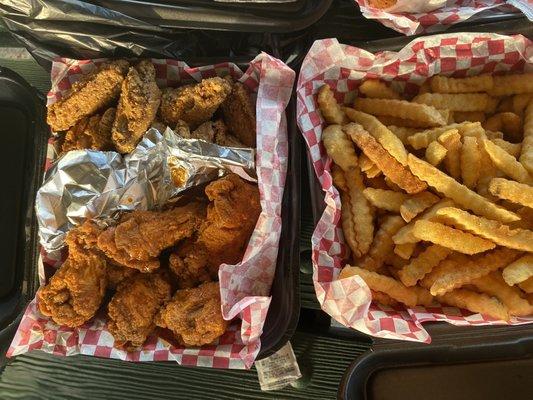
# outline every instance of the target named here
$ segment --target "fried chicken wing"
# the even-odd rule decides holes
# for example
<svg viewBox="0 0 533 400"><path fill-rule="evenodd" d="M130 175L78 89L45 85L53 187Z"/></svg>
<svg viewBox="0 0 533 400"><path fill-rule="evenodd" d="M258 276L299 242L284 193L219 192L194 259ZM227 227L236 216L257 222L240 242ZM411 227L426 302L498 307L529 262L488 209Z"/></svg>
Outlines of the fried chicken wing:
<svg viewBox="0 0 533 400"><path fill-rule="evenodd" d="M134 67L130 68L126 77L122 85L122 89L115 119L112 130L112 139L118 151L122 153L128 153L133 150L142 136L151 125L155 118L161 99L161 92L156 83L155 77L156 77L154 65L148 60L143 60Z"/></svg>
<svg viewBox="0 0 533 400"><path fill-rule="evenodd" d="M248 147L256 147L256 116L255 107L245 86L239 82L235 82L232 86L232 91L221 106L225 121L230 130L237 138L241 142Z"/></svg>
<svg viewBox="0 0 533 400"><path fill-rule="evenodd" d="M152 332L155 327L154 318L162 305L171 298L171 286L162 274L157 273L155 274L137 274L119 284L117 291L111 300L108 306L108 329L114 337L117 345L129 349L141 346Z"/></svg>
<svg viewBox="0 0 533 400"><path fill-rule="evenodd" d="M220 290L218 282L210 282L193 289L186 289L177 291L171 300L161 308L156 318L156 324L161 327L170 329L181 344L188 346L199 346L212 343L225 332L229 323L222 318L221 307Z"/></svg>
<svg viewBox="0 0 533 400"><path fill-rule="evenodd" d="M160 110L160 115L162 119L167 125L174 126L181 120L185 121L191 129L194 129L204 122L208 121L226 98L231 90L231 85L225 80L215 76L214 78L204 79L200 83L192 85L188 85L177 88L168 88L163 92Z"/></svg>
<svg viewBox="0 0 533 400"><path fill-rule="evenodd" d="M95 115L91 117L86 117L82 119L67 131L62 147L62 153L79 149L89 149L106 151L112 149L113 145L111 139L111 131L116 112L116 108L109 108L101 115Z"/></svg>
<svg viewBox="0 0 533 400"><path fill-rule="evenodd" d="M78 327L93 317L99 308L103 300L106 288L106 268L105 261L97 255L91 252L78 252L75 257L69 255L67 259L50 280L48 284L39 289L37 293L38 306L42 314L49 316L58 324L73 327Z"/></svg>
<svg viewBox="0 0 533 400"><path fill-rule="evenodd" d="M234 174L230 174L208 185L204 191L211 202L208 206L206 219L200 227L197 238L184 241L170 257L170 267L177 277L179 287L184 288L195 287L198 283L215 279L218 273L219 266L223 263L235 263L241 260L261 210L258 187L249 183Z"/></svg>
<svg viewBox="0 0 533 400"><path fill-rule="evenodd" d="M179 241L193 235L205 215L205 207L200 203L191 203L187 205L160 212L154 211L137 211L127 214L117 226L106 229L98 238L98 246L108 258L120 265L137 269L143 272L151 272L159 267L158 257L161 251L174 245Z"/></svg>
<svg viewBox="0 0 533 400"><path fill-rule="evenodd" d="M129 63L124 60L118 60L103 64L91 73L83 77L77 82L73 84L71 90L60 100L47 107L47 121L53 131L61 131L66 130L75 125L78 121L95 113L99 110L110 105L114 101L118 98L123 81L128 69Z"/></svg>
<svg viewBox="0 0 533 400"><path fill-rule="evenodd" d="M234 147L245 147L237 138L229 133L228 129L223 120L209 121L202 123L198 128L191 132L188 126L184 121L179 120L174 131L180 136L187 139L198 139L223 146Z"/></svg>

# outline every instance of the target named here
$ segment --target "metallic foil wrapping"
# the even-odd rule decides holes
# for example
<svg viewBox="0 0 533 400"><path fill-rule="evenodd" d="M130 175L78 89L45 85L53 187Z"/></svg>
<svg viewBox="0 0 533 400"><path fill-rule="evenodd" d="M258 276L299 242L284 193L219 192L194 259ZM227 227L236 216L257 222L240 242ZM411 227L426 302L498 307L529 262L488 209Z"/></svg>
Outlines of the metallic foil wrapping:
<svg viewBox="0 0 533 400"><path fill-rule="evenodd" d="M157 209L182 194L187 189L210 181L222 176L229 171L234 172L246 179L255 181L255 150L248 148L234 148L221 146L196 139L184 139L168 128L162 135L157 129L151 128L144 136L133 152L123 157L119 153L88 150L70 151L57 160L46 173L44 183L38 191L36 199L36 212L38 220L40 243L48 253L63 248L65 234L74 226L81 224L87 217L105 221L116 217L120 211Z"/></svg>

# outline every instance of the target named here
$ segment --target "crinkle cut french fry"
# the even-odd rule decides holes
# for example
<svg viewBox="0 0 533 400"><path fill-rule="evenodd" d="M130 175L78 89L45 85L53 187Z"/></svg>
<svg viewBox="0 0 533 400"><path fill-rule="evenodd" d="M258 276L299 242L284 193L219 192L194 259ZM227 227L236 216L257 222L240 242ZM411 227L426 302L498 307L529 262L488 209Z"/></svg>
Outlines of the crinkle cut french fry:
<svg viewBox="0 0 533 400"><path fill-rule="evenodd" d="M520 219L517 215L505 209L494 204L456 181L428 163L410 154L408 158L410 168L413 173L432 187L441 193L453 200L458 204L480 215L503 222L512 222Z"/></svg>
<svg viewBox="0 0 533 400"><path fill-rule="evenodd" d="M425 210L438 202L440 198L430 192L426 191L414 195L410 198L406 199L400 208L400 214L405 221L409 222Z"/></svg>
<svg viewBox="0 0 533 400"><path fill-rule="evenodd" d="M498 104L497 111L500 112L513 112L513 98L512 96L508 96L500 99L499 106Z"/></svg>
<svg viewBox="0 0 533 400"><path fill-rule="evenodd" d="M384 125L372 115L357 111L350 108L345 108L346 114L351 121L361 124L383 147L387 152L401 164L405 166L407 163L407 152L401 140Z"/></svg>
<svg viewBox="0 0 533 400"><path fill-rule="evenodd" d="M524 119L523 137L521 153L519 159L520 163L528 170L528 172L533 174L533 100L529 102L525 112Z"/></svg>
<svg viewBox="0 0 533 400"><path fill-rule="evenodd" d="M416 249L417 243L405 243L403 244L399 244L395 245L394 249L394 253L406 260L409 260L413 254L415 249Z"/></svg>
<svg viewBox="0 0 533 400"><path fill-rule="evenodd" d="M502 272L503 278L507 284L511 286L516 284L521 283L527 280L533 276L533 254L526 254L520 258L510 264L504 268Z"/></svg>
<svg viewBox="0 0 533 400"><path fill-rule="evenodd" d="M396 192L391 190L387 190L370 188L366 188L363 192L364 195L371 204L377 208L399 213L401 205L409 197L407 194L400 192Z"/></svg>
<svg viewBox="0 0 533 400"><path fill-rule="evenodd" d="M388 153L368 132L359 125L355 124L349 124L343 127L352 140L374 164L376 164L383 174L408 193L417 193L422 191L428 186L412 174L407 168L403 166Z"/></svg>
<svg viewBox="0 0 533 400"><path fill-rule="evenodd" d="M434 306L435 304L435 300L434 298L428 290L422 287L417 286L413 286L409 288L414 291L416 293L417 299L417 305L421 305L427 307Z"/></svg>
<svg viewBox="0 0 533 400"><path fill-rule="evenodd" d="M392 251L393 247L392 237L399 229L405 225L405 223L400 216L386 216L378 229L368 253L359 264L360 267L372 271L377 271L383 264L387 255Z"/></svg>
<svg viewBox="0 0 533 400"><path fill-rule="evenodd" d="M473 136L477 138L485 138L485 132L480 123L478 122L464 122L456 124L452 124L442 127L435 128L416 133L408 137L407 142L416 150L425 148L432 142L438 139L441 134L452 129L457 129L462 137L469 136Z"/></svg>
<svg viewBox="0 0 533 400"><path fill-rule="evenodd" d="M507 111L512 111L516 114L520 116L523 114L527 106L533 97L533 93L528 93L524 94L519 94L512 97L512 109Z"/></svg>
<svg viewBox="0 0 533 400"><path fill-rule="evenodd" d="M490 181L489 189L490 193L499 198L528 207L533 208L533 187L505 179L501 178L495 178Z"/></svg>
<svg viewBox="0 0 533 400"><path fill-rule="evenodd" d="M439 126L446 125L447 119L442 116L436 108L423 104L418 104L402 100L379 99L357 98L354 103L354 109L370 114L388 116L410 120L418 121L429 124L431 126Z"/></svg>
<svg viewBox="0 0 533 400"><path fill-rule="evenodd" d="M502 132L498 131L485 130L486 139L487 138L491 140L496 139L502 139L504 138L504 134Z"/></svg>
<svg viewBox="0 0 533 400"><path fill-rule="evenodd" d="M432 77L430 81L432 91L436 93L470 93L485 92L492 89L493 85L493 77L489 73L476 76L463 78L453 78L437 75Z"/></svg>
<svg viewBox="0 0 533 400"><path fill-rule="evenodd" d="M483 252L494 248L495 244L490 241L439 223L424 220L420 220L415 223L413 231L413 235L420 240L430 242L462 253L471 255Z"/></svg>
<svg viewBox="0 0 533 400"><path fill-rule="evenodd" d="M516 316L527 316L533 314L533 306L526 299L522 298L520 289L507 285L503 279L502 274L496 271L470 282L481 291L489 295L497 297L508 309L510 314Z"/></svg>
<svg viewBox="0 0 533 400"><path fill-rule="evenodd" d="M342 129L340 125L330 125L323 130L322 135L322 140L328 156L332 158L333 162L341 167L345 171L358 166L358 161L354 146L350 139Z"/></svg>
<svg viewBox="0 0 533 400"><path fill-rule="evenodd" d="M494 165L508 176L519 182L531 184L532 180L528 172L521 163L516 160L517 159L503 149L487 139L483 139L483 145L485 150L491 159Z"/></svg>
<svg viewBox="0 0 533 400"><path fill-rule="evenodd" d="M477 140L475 137L463 137L463 144L461 148L460 166L462 181L465 186L471 189L474 189L480 176L481 168L481 157Z"/></svg>
<svg viewBox="0 0 533 400"><path fill-rule="evenodd" d="M341 272L339 279L343 279L350 276L359 275L365 282L371 290L377 291L385 293L394 299L410 307L414 307L416 304L418 299L416 293L403 285L403 284L390 277L386 276L354 266L347 265Z"/></svg>
<svg viewBox="0 0 533 400"><path fill-rule="evenodd" d="M488 131L500 131L504 133L507 138L516 142L521 141L522 137L522 122L521 118L517 114L510 112L504 112L495 114L490 117L483 123L483 127Z"/></svg>
<svg viewBox="0 0 533 400"><path fill-rule="evenodd" d="M415 243L419 241L413 234L414 225L416 221L421 220L428 220L432 219L440 208L449 207L453 206L454 202L450 199L443 199L420 215L398 231L393 237L394 243L398 244Z"/></svg>
<svg viewBox="0 0 533 400"><path fill-rule="evenodd" d="M338 165L334 164L333 164L331 168L331 173L333 181L333 183L336 188L345 192L348 190L347 188L345 176L343 171Z"/></svg>
<svg viewBox="0 0 533 400"><path fill-rule="evenodd" d="M393 125L388 125L387 128L392 132L401 140L403 144L409 144L407 140L408 137L418 132L420 130L419 129Z"/></svg>
<svg viewBox="0 0 533 400"><path fill-rule="evenodd" d="M449 255L452 251L444 247L437 245L430 245L429 247L415 258L414 258L405 266L399 271L399 277L403 284L407 286L413 286L428 273Z"/></svg>
<svg viewBox="0 0 533 400"><path fill-rule="evenodd" d="M360 170L357 168L352 168L345 172L346 182L348 189L348 193L350 197L350 206L354 225L353 228L355 232L356 238L358 244L357 251L352 250L357 257L360 257L368 252L373 239L374 230L373 217L373 213L370 204L363 194L364 187Z"/></svg>
<svg viewBox="0 0 533 400"><path fill-rule="evenodd" d="M494 84L492 90L489 90L488 93L493 96L502 96L526 93L533 93L533 72L517 74L510 75L498 76L494 76L493 79Z"/></svg>
<svg viewBox="0 0 533 400"><path fill-rule="evenodd" d="M326 84L327 85L322 86L318 93L317 100L321 114L328 124L342 124L347 122L347 118L339 104L337 102L330 87Z"/></svg>
<svg viewBox="0 0 533 400"><path fill-rule="evenodd" d="M385 293L378 291L371 290L372 299L373 301L382 305L391 306L397 305L398 303L397 301L393 299Z"/></svg>
<svg viewBox="0 0 533 400"><path fill-rule="evenodd" d="M505 321L509 320L509 313L507 308L500 302L496 299L487 295L464 289L458 289L437 297L437 300L442 303L461 308L467 309L472 312L489 316L496 319Z"/></svg>
<svg viewBox="0 0 533 400"><path fill-rule="evenodd" d="M350 196L344 191L341 195L341 225L343 232L344 238L348 246L352 252L357 256L361 256L358 243L354 226L354 221L350 201Z"/></svg>
<svg viewBox="0 0 533 400"><path fill-rule="evenodd" d="M383 125L387 126L397 126L414 129L418 131L436 126L430 123L413 120L394 117L386 115L376 115L376 117Z"/></svg>
<svg viewBox="0 0 533 400"><path fill-rule="evenodd" d="M461 137L457 129L453 129L443 133L439 136L438 140L447 150L446 156L444 160L444 164L446 169L449 173L454 179L459 180L461 176L461 148L462 144L461 141Z"/></svg>
<svg viewBox="0 0 533 400"><path fill-rule="evenodd" d="M498 221L491 220L471 214L463 210L452 207L445 207L437 211L436 218L437 220L469 232L493 242L499 245L518 250L533 252L533 232L526 229L510 229L509 226L502 224Z"/></svg>
<svg viewBox="0 0 533 400"><path fill-rule="evenodd" d="M481 111L469 112L465 112L455 111L454 113L454 117L455 123L468 122L480 122L480 123L484 122L486 118L485 113Z"/></svg>
<svg viewBox="0 0 533 400"><path fill-rule="evenodd" d="M431 91L431 87L430 80L428 79L420 86L419 93L419 94L430 93Z"/></svg>
<svg viewBox="0 0 533 400"><path fill-rule="evenodd" d="M528 229L533 226L533 209L526 206L524 206L515 211L516 213L521 219L518 221L513 222L508 224L510 228L515 229L515 228Z"/></svg>
<svg viewBox="0 0 533 400"><path fill-rule="evenodd" d="M391 99L400 99L400 95L395 91L386 85L385 83L378 80L368 79L363 82L359 87L359 92L365 95L370 98Z"/></svg>
<svg viewBox="0 0 533 400"><path fill-rule="evenodd" d="M503 149L508 153L514 157L519 157L521 149L521 143L512 143L500 138L494 138L496 139L491 139L492 142L497 145Z"/></svg>
<svg viewBox="0 0 533 400"><path fill-rule="evenodd" d="M515 250L504 248L499 248L488 252L470 257L462 255L456 255L454 259L450 258L442 262L427 275L429 281L433 282L430 288L431 295L437 296L468 284L474 280L507 265L516 259L520 253Z"/></svg>
<svg viewBox="0 0 533 400"><path fill-rule="evenodd" d="M493 98L486 94L477 93L473 94L448 94L427 93L416 96L413 100L414 103L425 104L440 109L448 109L454 111L466 112L467 111L478 111L489 112L494 109L498 105Z"/></svg>
<svg viewBox="0 0 533 400"><path fill-rule="evenodd" d="M362 154L359 158L359 164L362 172L364 172L367 177L370 178L374 178L380 175L381 174L381 170L364 154Z"/></svg>
<svg viewBox="0 0 533 400"><path fill-rule="evenodd" d="M529 294L533 294L533 276L525 281L518 284L518 285L524 292Z"/></svg>
<svg viewBox="0 0 533 400"><path fill-rule="evenodd" d="M439 165L445 158L448 150L441 144L437 141L432 141L427 147L425 151L425 157L428 162L434 166Z"/></svg>

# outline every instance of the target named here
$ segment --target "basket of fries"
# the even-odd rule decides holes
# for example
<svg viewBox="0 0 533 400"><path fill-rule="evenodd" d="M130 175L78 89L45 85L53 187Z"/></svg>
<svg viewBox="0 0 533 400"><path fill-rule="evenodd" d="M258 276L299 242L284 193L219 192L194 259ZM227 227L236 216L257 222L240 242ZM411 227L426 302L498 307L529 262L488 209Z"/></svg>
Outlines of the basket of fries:
<svg viewBox="0 0 533 400"><path fill-rule="evenodd" d="M315 42L303 63L297 87L298 101L297 121L308 146L310 160L325 196L325 209L318 222L312 238L315 289L322 308L340 323L376 337L428 342L432 340L421 324L428 321L444 321L459 326L474 325L526 324L533 322L532 204L533 194L532 184L531 143L533 119L531 41L521 35L505 36L495 34L462 33L430 36L414 40L397 52L372 53L328 39Z"/></svg>

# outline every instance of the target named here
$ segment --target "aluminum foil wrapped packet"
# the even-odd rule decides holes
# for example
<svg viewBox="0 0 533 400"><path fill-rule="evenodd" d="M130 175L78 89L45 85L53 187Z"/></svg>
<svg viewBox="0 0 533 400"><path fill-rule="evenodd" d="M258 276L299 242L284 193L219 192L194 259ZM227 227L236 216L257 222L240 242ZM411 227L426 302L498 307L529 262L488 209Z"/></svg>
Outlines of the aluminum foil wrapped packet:
<svg viewBox="0 0 533 400"><path fill-rule="evenodd" d="M44 183L37 193L36 204L40 243L48 253L63 248L65 235L72 227L81 224L86 218L95 218L104 222L117 217L121 211L156 209L175 199L187 189L213 180L231 171L246 179L255 181L255 150L250 148L237 148L221 146L198 139L183 139L168 127L163 134L154 128L150 128L133 152L123 157L119 153L88 150L77 150L68 152L56 161L46 174Z"/></svg>

